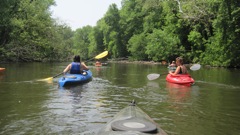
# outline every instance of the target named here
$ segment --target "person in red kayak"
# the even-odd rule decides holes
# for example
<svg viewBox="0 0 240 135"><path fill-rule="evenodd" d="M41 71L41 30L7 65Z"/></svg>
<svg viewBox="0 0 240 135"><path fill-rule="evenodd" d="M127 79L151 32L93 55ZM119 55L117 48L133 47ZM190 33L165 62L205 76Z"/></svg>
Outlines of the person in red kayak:
<svg viewBox="0 0 240 135"><path fill-rule="evenodd" d="M78 55L74 56L73 61L73 62L68 65L64 70L65 71L63 71L65 75L69 70L70 72L70 74L82 74L83 69L84 70L88 70L88 68L85 64L85 63L80 61L80 57L81 56Z"/></svg>
<svg viewBox="0 0 240 135"><path fill-rule="evenodd" d="M169 74L173 75L182 74L187 74L188 73L187 69L183 64L183 58L179 57L176 58L176 63L177 67L175 71L173 72L174 71L169 71Z"/></svg>
<svg viewBox="0 0 240 135"><path fill-rule="evenodd" d="M176 63L177 62L173 61L172 62L168 67L169 71L174 72L175 72L175 71L177 67Z"/></svg>

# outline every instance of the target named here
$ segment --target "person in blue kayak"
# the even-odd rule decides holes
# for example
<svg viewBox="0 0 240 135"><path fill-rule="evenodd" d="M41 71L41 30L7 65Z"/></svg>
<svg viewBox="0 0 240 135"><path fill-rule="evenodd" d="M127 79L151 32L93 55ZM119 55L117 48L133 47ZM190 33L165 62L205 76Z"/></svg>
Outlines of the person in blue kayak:
<svg viewBox="0 0 240 135"><path fill-rule="evenodd" d="M188 73L187 69L184 65L183 62L183 58L181 57L177 57L176 59L176 63L177 67L175 71L169 71L169 74L173 75L182 74L187 74Z"/></svg>
<svg viewBox="0 0 240 135"><path fill-rule="evenodd" d="M70 72L70 74L82 74L83 72L83 70L89 70L87 66L86 66L84 62L81 62L80 57L81 56L78 55L74 56L73 61L73 62L68 65L64 70L65 71L63 71L65 75L69 70Z"/></svg>

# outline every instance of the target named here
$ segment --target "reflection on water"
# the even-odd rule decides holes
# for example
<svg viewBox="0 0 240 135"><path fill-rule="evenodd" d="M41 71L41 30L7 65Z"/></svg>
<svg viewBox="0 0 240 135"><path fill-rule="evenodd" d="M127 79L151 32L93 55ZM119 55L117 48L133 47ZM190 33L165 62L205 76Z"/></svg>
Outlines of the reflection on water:
<svg viewBox="0 0 240 135"><path fill-rule="evenodd" d="M5 74L1 73L0 74L0 81L4 79L3 78L5 77Z"/></svg>
<svg viewBox="0 0 240 135"><path fill-rule="evenodd" d="M149 115L155 121L169 134L199 135L206 134L216 135L235 134L239 133L240 108L239 103L240 89L239 80L236 76L240 75L239 71L231 72L227 70L221 70L222 74L219 74L212 69L202 69L197 72L190 72L196 83L190 87L166 82L164 74L154 81L149 81L146 76L151 73L163 73L167 71L166 67L157 65L123 64L108 64L108 66L96 67L89 67L93 73L93 80L88 83L72 87L62 88L58 88L58 77L49 82L41 81L36 80L52 76L61 72L67 63L48 64L46 63L31 63L33 64L5 65L8 69L5 74L0 80L0 134L75 134L94 135L118 112L127 105L134 99L139 107ZM220 79L224 77L228 79Z"/></svg>
<svg viewBox="0 0 240 135"><path fill-rule="evenodd" d="M147 81L147 86L145 87L156 88L160 88L159 83L158 82L150 81L148 83Z"/></svg>
<svg viewBox="0 0 240 135"><path fill-rule="evenodd" d="M216 86L228 89L228 88L231 89L236 89L236 90L240 89L240 86L225 84L213 82L199 81L196 82L199 83L204 83L209 85Z"/></svg>
<svg viewBox="0 0 240 135"><path fill-rule="evenodd" d="M191 96L191 86L181 85L172 83L166 82L166 89L168 90L170 99L174 101L175 102L182 102L190 98Z"/></svg>

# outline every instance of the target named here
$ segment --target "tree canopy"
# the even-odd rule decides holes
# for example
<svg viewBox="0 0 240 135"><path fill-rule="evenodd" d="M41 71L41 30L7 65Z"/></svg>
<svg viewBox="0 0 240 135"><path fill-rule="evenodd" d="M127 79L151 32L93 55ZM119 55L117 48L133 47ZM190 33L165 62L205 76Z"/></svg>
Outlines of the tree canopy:
<svg viewBox="0 0 240 135"><path fill-rule="evenodd" d="M49 7L54 5L54 0L31 1L27 0L9 0L1 2L0 7L0 59L8 61L54 61L65 60L75 54L79 54L86 59L106 50L109 50L111 58L118 58L127 57L133 60L161 61L164 60L169 62L181 55L187 63L198 63L215 66L234 67L240 67L240 58L239 54L240 50L240 24L240 9L239 0L122 0L121 10L117 8L116 4L110 5L104 16L98 21L96 26L86 26L73 31L66 25L59 25L56 20L52 19L49 11Z"/></svg>
<svg viewBox="0 0 240 135"><path fill-rule="evenodd" d="M9 0L7 1L2 1L0 5L0 57L1 61L58 61L67 57L68 57L71 52L72 44L72 37L74 34L71 29L71 28L65 25L59 25L56 20L51 19L51 13L49 10L50 6L55 5L54 0L43 0L39 1L31 0Z"/></svg>

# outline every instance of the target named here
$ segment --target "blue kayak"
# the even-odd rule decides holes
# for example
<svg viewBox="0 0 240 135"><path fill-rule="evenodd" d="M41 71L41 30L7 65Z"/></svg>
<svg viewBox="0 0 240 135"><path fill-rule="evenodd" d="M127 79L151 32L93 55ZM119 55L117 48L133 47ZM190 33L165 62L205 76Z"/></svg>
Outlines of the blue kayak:
<svg viewBox="0 0 240 135"><path fill-rule="evenodd" d="M59 79L59 86L61 87L74 85L84 83L90 81L92 78L92 73L89 69L88 71L84 71L84 73L82 74L67 74Z"/></svg>

